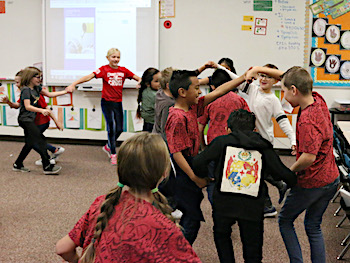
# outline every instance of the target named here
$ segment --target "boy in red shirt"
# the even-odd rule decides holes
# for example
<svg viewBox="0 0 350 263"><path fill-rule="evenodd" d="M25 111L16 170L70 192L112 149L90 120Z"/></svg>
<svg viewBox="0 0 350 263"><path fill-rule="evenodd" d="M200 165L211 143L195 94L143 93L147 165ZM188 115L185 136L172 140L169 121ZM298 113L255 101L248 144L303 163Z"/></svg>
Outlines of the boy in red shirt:
<svg viewBox="0 0 350 263"><path fill-rule="evenodd" d="M191 168L192 158L198 154L200 143L200 139L197 121L197 118L203 114L205 106L219 97L225 94L245 81L244 76L241 76L236 79L226 83L207 95L199 98L201 92L199 86L199 81L194 71L177 70L173 72L169 85L171 93L175 99L175 105L169 109L169 113L165 129L166 137L169 149L173 159L176 171L175 188L175 200L179 208L183 213L180 224L183 228L184 235L191 245L195 241L200 227L200 221L204 221L203 215L200 206L203 196L201 188L206 186L208 180L197 177Z"/></svg>
<svg viewBox="0 0 350 263"><path fill-rule="evenodd" d="M297 186L293 187L287 197L279 216L279 227L283 239L291 262L303 262L302 253L294 227L294 220L302 213L306 210L304 223L307 236L309 240L311 251L311 262L323 263L326 262L325 249L322 231L320 226L322 221L322 217L327 207L329 202L336 192L339 181L339 174L333 153L333 129L328 108L322 96L316 92L312 92L313 85L313 81L310 75L305 69L296 66L289 69L282 75L283 72L277 70L259 67L254 67L247 77L247 79L258 72L265 73L281 79L282 88L284 92L285 99L294 107L300 106L298 117L296 130L297 148L297 161L291 166L291 170L297 172Z"/></svg>

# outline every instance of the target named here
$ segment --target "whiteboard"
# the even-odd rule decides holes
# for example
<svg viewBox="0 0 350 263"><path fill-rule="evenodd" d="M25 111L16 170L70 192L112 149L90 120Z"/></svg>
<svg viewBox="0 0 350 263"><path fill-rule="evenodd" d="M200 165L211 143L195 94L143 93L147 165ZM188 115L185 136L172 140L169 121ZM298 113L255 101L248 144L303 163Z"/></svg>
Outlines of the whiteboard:
<svg viewBox="0 0 350 263"><path fill-rule="evenodd" d="M308 33L309 15L308 1L282 0L272 0L272 11L254 11L254 3L259 1L247 0L221 0L217 1L207 0L176 0L176 18L160 19L160 62L161 68L171 66L178 68L195 69L208 60L218 61L221 57L228 57L233 60L238 74L242 74L251 66L257 65L262 66L268 63L274 64L282 70L286 70L293 65L304 66L304 60L307 56L307 41L309 37ZM267 18L266 35L260 35L254 34L256 18ZM173 26L167 30L162 24L169 19ZM253 21L244 21L244 16L253 17ZM251 30L242 30L242 26L251 27ZM208 70L204 75L210 75L212 71Z"/></svg>
<svg viewBox="0 0 350 263"><path fill-rule="evenodd" d="M130 1L120 0L91 0L87 1L75 0L44 0L44 51L44 82L48 85L68 85L74 81L91 73L102 66L108 64L106 57L108 50L114 47L120 49L121 59L119 65L127 68L136 75L140 76L149 67L159 67L158 49L159 38L158 33L159 26L158 13L158 0L134 0ZM102 85L102 79L93 79L85 85ZM133 81L131 85L135 87L137 82ZM124 86L128 86L130 82L126 81Z"/></svg>
<svg viewBox="0 0 350 263"><path fill-rule="evenodd" d="M7 1L5 6L6 12L5 14L0 14L0 33L1 37L0 44L0 78L14 79L15 74L21 69L42 61L42 4L41 0L14 0L10 1Z"/></svg>

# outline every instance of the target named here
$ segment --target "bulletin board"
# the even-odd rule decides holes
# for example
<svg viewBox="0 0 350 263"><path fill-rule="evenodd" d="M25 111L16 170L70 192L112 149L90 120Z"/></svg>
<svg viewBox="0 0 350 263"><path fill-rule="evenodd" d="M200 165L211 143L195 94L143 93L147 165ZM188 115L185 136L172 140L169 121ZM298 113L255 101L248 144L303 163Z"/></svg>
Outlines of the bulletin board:
<svg viewBox="0 0 350 263"><path fill-rule="evenodd" d="M321 1L315 2L309 7L315 15L312 20L312 43L310 55L310 59L311 75L314 81L314 86L339 87L350 87L350 1L344 0L346 1L324 1L323 5L319 5ZM327 6L327 3L338 3L338 5L330 6L332 7Z"/></svg>

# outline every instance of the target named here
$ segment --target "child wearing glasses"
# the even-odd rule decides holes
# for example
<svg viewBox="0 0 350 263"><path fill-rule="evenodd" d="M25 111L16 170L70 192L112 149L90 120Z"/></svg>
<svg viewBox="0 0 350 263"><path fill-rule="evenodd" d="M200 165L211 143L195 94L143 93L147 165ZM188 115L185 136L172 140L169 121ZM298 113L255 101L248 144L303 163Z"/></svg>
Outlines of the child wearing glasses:
<svg viewBox="0 0 350 263"><path fill-rule="evenodd" d="M53 175L58 174L61 169L61 167L51 164L47 150L47 143L45 138L38 126L34 123L38 112L45 116L53 116L52 112L48 109L41 108L39 104L40 96L42 94L50 97L62 95L67 93L67 89L61 92L51 93L41 88L41 71L33 67L28 67L23 70L20 84L21 88L20 103L18 119L19 126L23 127L25 139L25 144L21 151L21 152L13 165L13 170L20 172L29 172L30 170L24 167L23 162L31 150L32 148L39 153L41 157L44 174Z"/></svg>
<svg viewBox="0 0 350 263"><path fill-rule="evenodd" d="M248 100L248 104L251 110L256 116L256 128L261 135L273 145L274 139L273 125L272 118L274 117L283 131L289 138L293 156L295 153L296 139L294 131L285 113L279 100L271 90L274 85L278 82L278 80L266 74L259 74L258 80L260 85L250 84L246 92L249 96ZM266 180L279 189L280 197L279 203L282 202L287 186L281 181L275 181L271 176L267 176ZM276 216L277 212L270 199L268 194L265 202L264 217ZM274 64L267 64L263 67L278 69Z"/></svg>
<svg viewBox="0 0 350 263"><path fill-rule="evenodd" d="M238 89L243 90L248 96L248 105L250 109L256 116L256 128L263 138L269 141L273 146L274 139L274 135L272 118L274 117L283 131L289 138L293 155L295 155L296 137L292 127L285 113L279 100L271 90L274 85L279 81L268 74L259 74L258 79L260 86L253 83L249 85L243 84L238 87ZM264 179L278 188L280 196L279 203L281 203L284 197L287 187L285 183L281 181L276 181L269 175ZM264 217L272 217L278 214L271 201L267 190L267 196L265 202ZM274 64L267 64L263 67L274 69L278 69ZM227 71L233 79L238 76L231 72Z"/></svg>

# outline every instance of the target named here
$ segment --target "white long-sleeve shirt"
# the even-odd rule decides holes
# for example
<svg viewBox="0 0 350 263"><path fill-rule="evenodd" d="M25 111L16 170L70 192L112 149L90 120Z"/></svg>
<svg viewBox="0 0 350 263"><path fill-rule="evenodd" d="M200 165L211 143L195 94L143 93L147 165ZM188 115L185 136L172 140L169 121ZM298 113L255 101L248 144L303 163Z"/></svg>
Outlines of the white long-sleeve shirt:
<svg viewBox="0 0 350 263"><path fill-rule="evenodd" d="M256 127L263 138L271 142L273 146L274 139L273 124L272 117L274 117L279 125L283 131L288 137L290 141L291 145L296 145L296 138L295 133L285 113L279 100L272 92L266 93L259 88L260 87L253 83L249 85L249 86L246 92L248 96L247 102L250 109L256 116ZM224 67L218 64L218 68L225 70L229 74L232 79L238 78L238 76ZM236 88L240 90L245 89L246 85L246 81Z"/></svg>

